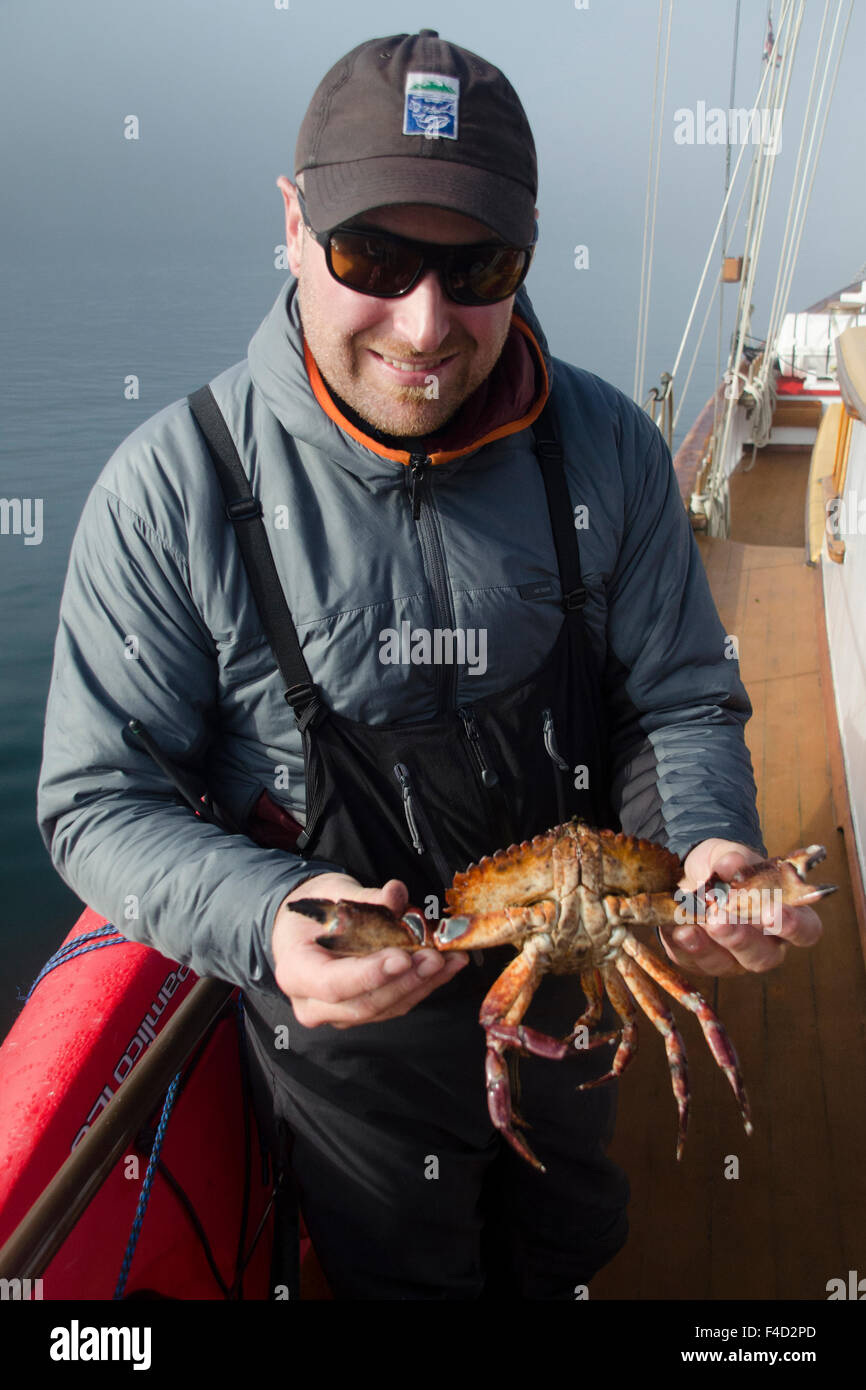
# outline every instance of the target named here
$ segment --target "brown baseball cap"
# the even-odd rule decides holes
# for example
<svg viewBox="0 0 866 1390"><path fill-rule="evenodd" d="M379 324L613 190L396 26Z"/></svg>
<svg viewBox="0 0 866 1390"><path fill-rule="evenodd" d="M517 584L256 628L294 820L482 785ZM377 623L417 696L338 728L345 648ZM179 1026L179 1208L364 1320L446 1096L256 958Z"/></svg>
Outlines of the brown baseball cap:
<svg viewBox="0 0 866 1390"><path fill-rule="evenodd" d="M376 206L416 203L444 207L483 222L510 244L527 245L534 241L537 168L534 139L520 99L502 72L476 54L440 39L436 30L422 29L416 34L400 34L363 43L344 56L320 81L301 126L295 151L295 176L302 174L303 196L313 230L326 232Z"/></svg>

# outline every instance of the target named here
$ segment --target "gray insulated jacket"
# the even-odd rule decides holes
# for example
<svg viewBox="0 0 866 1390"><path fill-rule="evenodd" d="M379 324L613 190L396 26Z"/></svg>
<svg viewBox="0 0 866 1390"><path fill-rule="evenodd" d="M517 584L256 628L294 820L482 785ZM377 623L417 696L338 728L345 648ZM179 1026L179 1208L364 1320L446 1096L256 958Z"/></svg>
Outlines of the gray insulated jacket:
<svg viewBox="0 0 866 1390"><path fill-rule="evenodd" d="M612 730L613 802L626 831L659 840L680 854L715 835L763 848L743 727L752 711L712 600L663 438L649 418L617 389L551 355L524 288L518 293L506 348L482 392L487 410L468 412L475 436L432 454L420 519L413 520L406 455L361 432L328 396L302 335L293 276L250 342L248 357L210 382L263 509L275 562L313 680L333 711L369 724L423 720L517 683L544 660L563 621L553 536L530 423L549 395L565 457L588 599L584 613L603 671ZM282 897L312 873L344 867L268 848L199 820L178 802L166 778L123 730L129 718L139 718L171 758L205 775L216 801L243 826L263 792L305 823L302 744L260 624L218 481L184 398L136 428L111 457L89 495L74 539L61 607L38 797L40 829L58 872L79 896L124 932L202 973L276 993L270 935ZM389 635L424 628L474 631L463 665L384 661ZM531 409L511 418L528 365Z"/></svg>

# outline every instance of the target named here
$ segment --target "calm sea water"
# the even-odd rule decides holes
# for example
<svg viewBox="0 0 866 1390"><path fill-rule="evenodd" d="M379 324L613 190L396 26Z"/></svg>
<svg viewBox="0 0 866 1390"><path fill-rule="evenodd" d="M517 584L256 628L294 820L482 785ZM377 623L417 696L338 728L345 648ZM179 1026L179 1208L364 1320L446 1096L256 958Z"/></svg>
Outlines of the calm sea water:
<svg viewBox="0 0 866 1390"><path fill-rule="evenodd" d="M4 849L0 903L0 1037L6 1034L37 971L69 930L82 906L55 872L35 824L35 794L58 608L72 537L85 498L108 457L127 434L146 418L246 355L248 341L274 300L285 273L195 266L143 269L122 265L1 273L3 312L0 316L0 496L42 499L43 536L40 544L25 545L23 535L0 535L0 631L3 645L0 672L0 843ZM132 372L140 377L140 400L124 399L124 377Z"/></svg>
<svg viewBox="0 0 866 1390"><path fill-rule="evenodd" d="M8 1031L37 972L68 931L82 907L54 870L36 827L35 802L44 715L59 603L71 540L85 498L111 452L142 421L246 355L248 341L278 294L285 272L232 264L82 265L47 271L34 266L0 271L3 313L0 317L0 496L43 499L43 538L39 545L25 545L23 535L0 535L0 625L3 661L0 670L0 813L3 859L0 917L0 1038ZM543 272L529 291L555 353L588 366L628 390L632 365L606 353L588 322L581 325L580 342L570 341L574 325L555 321L545 303L559 304L553 278L547 288ZM712 387L714 368L709 360L692 397L695 414ZM131 372L139 376L141 395L135 402L124 399L124 378Z"/></svg>

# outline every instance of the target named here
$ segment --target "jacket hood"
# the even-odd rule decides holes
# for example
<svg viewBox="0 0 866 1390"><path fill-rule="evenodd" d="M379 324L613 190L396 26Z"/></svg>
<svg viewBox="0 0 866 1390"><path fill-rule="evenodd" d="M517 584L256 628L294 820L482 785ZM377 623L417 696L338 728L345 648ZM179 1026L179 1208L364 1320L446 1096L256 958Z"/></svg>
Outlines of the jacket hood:
<svg viewBox="0 0 866 1390"><path fill-rule="evenodd" d="M248 352L249 370L255 387L287 433L336 458L371 454L408 466L411 454L404 450L391 448L354 424L343 413L324 382L302 332L295 276L286 281L273 307L250 341ZM503 350L491 374L463 404L455 420L424 440L424 447L434 465L466 456L486 444L527 428L542 410L552 387L553 366L547 343L524 286L515 297L510 328Z"/></svg>

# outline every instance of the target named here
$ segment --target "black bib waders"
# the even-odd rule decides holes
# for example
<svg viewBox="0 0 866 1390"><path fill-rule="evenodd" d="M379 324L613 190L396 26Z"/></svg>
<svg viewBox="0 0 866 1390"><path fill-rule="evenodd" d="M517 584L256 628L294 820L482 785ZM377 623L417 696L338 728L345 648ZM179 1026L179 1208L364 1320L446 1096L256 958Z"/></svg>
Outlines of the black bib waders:
<svg viewBox="0 0 866 1390"><path fill-rule="evenodd" d="M257 1113L274 1152L291 1148L291 1180L323 1269L336 1298L378 1299L571 1298L626 1242L628 1181L604 1152L615 1127L616 1082L581 1093L576 1085L607 1070L611 1054L607 1046L557 1062L520 1058L518 1107L548 1173L537 1173L501 1138L489 1119L484 1079L485 1038L477 1018L482 999L514 952L504 947L488 951L402 1017L349 1029L303 1028L287 1001L248 991L245 1002ZM402 878L412 904L440 915L452 876L472 862L579 814L593 825L617 825L607 800L607 740L600 678L581 612L585 596L562 456L547 406L533 426L557 554L565 618L552 650L531 676L503 691L421 723L366 725L330 712L311 680L273 562L257 502L215 401L206 386L189 398L222 484L259 610L303 738L307 818L296 852L338 863L367 887ZM556 1036L568 1033L585 1005L577 976L547 976L528 1009L527 1022ZM292 1284L292 1218L284 1214L274 1281ZM288 1048L275 1046L279 1027L288 1027ZM606 1004L604 1021L617 1022Z"/></svg>

